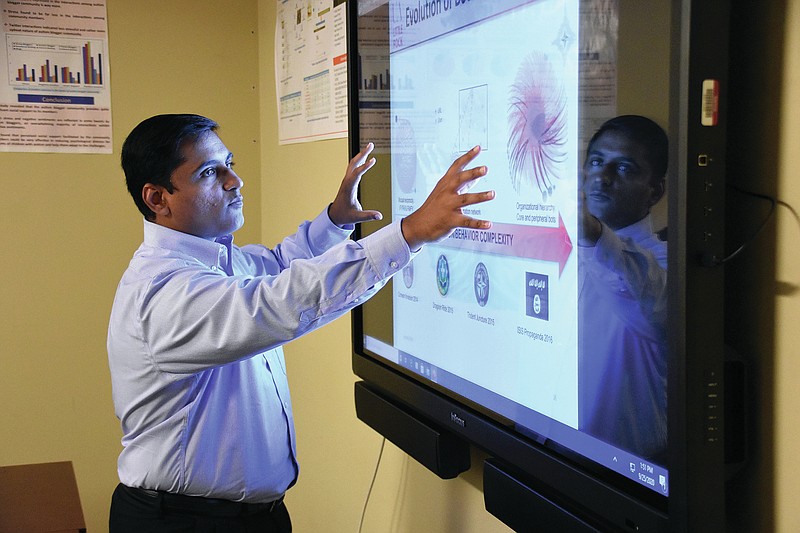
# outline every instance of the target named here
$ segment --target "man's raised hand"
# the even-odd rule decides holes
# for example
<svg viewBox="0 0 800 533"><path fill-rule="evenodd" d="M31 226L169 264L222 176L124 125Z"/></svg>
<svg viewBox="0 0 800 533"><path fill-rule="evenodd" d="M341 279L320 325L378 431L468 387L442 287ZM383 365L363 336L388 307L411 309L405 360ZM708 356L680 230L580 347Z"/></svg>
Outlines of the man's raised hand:
<svg viewBox="0 0 800 533"><path fill-rule="evenodd" d="M412 250L419 249L422 245L440 241L447 237L458 227L465 227L477 229L488 229L492 225L490 221L471 218L462 212L463 208L493 199L496 195L493 190L476 193L467 192L480 178L486 175L488 169L484 166L465 169L467 165L475 159L480 152L480 147L476 146L468 152L457 158L436 185L423 204L414 212L403 219L401 228L405 239Z"/></svg>

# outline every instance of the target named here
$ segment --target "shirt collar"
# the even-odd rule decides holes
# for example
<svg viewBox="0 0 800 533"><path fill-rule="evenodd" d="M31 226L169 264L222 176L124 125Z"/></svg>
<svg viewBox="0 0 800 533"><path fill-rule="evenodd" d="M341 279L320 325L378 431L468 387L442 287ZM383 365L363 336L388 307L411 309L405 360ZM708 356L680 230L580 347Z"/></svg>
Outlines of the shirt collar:
<svg viewBox="0 0 800 533"><path fill-rule="evenodd" d="M618 235L622 237L628 237L630 238L642 235L649 235L653 233L651 215L649 214L643 218L636 222L630 225L620 229L615 232Z"/></svg>
<svg viewBox="0 0 800 533"><path fill-rule="evenodd" d="M220 237L214 241L209 240L175 230L144 220L144 244L152 247L170 250L191 256L210 268L227 271L230 263L229 258L233 241L233 236L229 234Z"/></svg>

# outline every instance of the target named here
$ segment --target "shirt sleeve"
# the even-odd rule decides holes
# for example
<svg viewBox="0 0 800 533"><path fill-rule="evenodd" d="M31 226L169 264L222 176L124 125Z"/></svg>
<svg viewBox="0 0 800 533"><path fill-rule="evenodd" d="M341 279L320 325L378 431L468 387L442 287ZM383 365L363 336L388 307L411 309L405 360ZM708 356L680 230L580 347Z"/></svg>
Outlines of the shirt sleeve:
<svg viewBox="0 0 800 533"><path fill-rule="evenodd" d="M249 245L242 247L242 251L253 261L252 268L256 268L259 275L268 274L275 274L282 269L287 268L294 259L317 257L332 247L340 243L351 235L355 227L354 225L348 225L343 228L336 225L329 219L326 208L313 220L302 223L295 234L284 238L282 242L271 248L260 245Z"/></svg>
<svg viewBox="0 0 800 533"><path fill-rule="evenodd" d="M667 244L651 236L640 239L619 236L604 224L601 236L593 250L587 250L591 260L581 263L590 275L597 279L618 297L624 297L638 302L642 315L661 333L665 332L667 305L667 272L666 268Z"/></svg>
<svg viewBox="0 0 800 533"><path fill-rule="evenodd" d="M319 229L315 223L302 226L298 236L283 241L275 253L264 248L239 250L234 263L234 277L190 264L170 271L151 282L140 304L143 332L155 363L161 371L179 376L255 355L283 344L332 321L368 299L411 260L411 254L397 221L358 241L342 241L341 230L328 221L332 227ZM329 247L333 240L339 243Z"/></svg>

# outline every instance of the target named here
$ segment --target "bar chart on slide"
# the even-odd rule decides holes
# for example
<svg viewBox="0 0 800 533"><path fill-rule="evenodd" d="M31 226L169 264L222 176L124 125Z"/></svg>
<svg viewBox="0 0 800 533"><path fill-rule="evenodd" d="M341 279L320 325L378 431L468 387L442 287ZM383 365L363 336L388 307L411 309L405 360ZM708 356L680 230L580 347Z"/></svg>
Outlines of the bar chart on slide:
<svg viewBox="0 0 800 533"><path fill-rule="evenodd" d="M104 42L98 40L53 38L33 36L7 35L6 40L9 80L10 85L25 84L23 85L40 84L70 86L101 86L105 85L104 64Z"/></svg>

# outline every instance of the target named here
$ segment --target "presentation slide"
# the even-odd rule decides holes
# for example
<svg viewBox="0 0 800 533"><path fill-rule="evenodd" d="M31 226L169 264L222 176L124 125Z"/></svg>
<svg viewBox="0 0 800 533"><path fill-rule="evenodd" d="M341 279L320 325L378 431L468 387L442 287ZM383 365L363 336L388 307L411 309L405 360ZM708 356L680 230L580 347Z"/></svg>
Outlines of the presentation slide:
<svg viewBox="0 0 800 533"><path fill-rule="evenodd" d="M437 245L427 246L394 283L394 347L433 368L430 380L437 381L437 372L445 372L572 427L578 427L577 196L581 150L578 127L578 1L565 0L504 3L463 0L403 0L389 3L391 78L383 81L391 88L392 210L396 218L417 210L452 160L479 144L483 150L474 165L486 165L490 171L474 190L495 189L496 200L464 210L472 216L493 221L493 228L484 231L461 229Z"/></svg>

